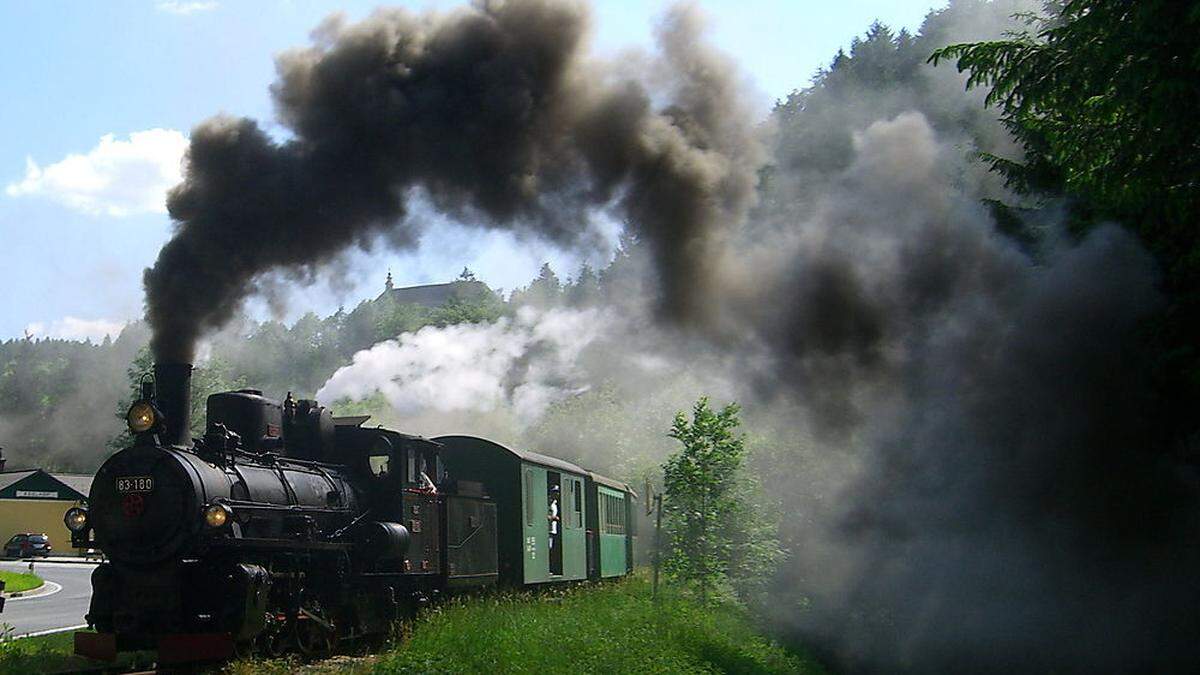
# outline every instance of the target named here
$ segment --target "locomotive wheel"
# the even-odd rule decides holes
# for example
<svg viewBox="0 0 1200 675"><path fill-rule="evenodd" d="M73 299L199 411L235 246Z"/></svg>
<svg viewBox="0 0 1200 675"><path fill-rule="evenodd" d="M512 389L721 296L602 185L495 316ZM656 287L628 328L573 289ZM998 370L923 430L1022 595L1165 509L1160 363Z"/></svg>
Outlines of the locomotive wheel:
<svg viewBox="0 0 1200 675"><path fill-rule="evenodd" d="M332 652L335 645L335 637L332 632L326 629L314 620L302 620L297 622L295 634L296 644L300 652L307 657L323 656Z"/></svg>
<svg viewBox="0 0 1200 675"><path fill-rule="evenodd" d="M259 650L263 653L272 658L278 658L284 655L288 650L288 642L280 631L273 631L263 635L258 639L259 645Z"/></svg>

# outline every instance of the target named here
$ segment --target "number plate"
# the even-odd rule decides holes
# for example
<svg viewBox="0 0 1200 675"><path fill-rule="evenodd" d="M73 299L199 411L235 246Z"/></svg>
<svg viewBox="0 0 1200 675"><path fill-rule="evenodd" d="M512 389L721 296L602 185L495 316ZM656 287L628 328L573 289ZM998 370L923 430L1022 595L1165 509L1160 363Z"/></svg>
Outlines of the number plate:
<svg viewBox="0 0 1200 675"><path fill-rule="evenodd" d="M147 493L152 492L154 487L152 476L127 476L116 478L116 488L118 493Z"/></svg>

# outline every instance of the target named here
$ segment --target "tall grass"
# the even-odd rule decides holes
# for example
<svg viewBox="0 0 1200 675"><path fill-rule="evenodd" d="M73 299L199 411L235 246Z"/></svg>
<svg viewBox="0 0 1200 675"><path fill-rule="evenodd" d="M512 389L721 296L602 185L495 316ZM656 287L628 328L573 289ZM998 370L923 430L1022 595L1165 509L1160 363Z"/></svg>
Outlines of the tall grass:
<svg viewBox="0 0 1200 675"><path fill-rule="evenodd" d="M649 583L641 577L620 582L580 587L555 593L497 595L455 601L429 611L412 625L408 639L369 667L373 673L554 673L563 672L610 673L816 673L825 671L809 656L788 652L759 634L741 608L731 605L702 607L693 601L666 591L657 603L651 601Z"/></svg>

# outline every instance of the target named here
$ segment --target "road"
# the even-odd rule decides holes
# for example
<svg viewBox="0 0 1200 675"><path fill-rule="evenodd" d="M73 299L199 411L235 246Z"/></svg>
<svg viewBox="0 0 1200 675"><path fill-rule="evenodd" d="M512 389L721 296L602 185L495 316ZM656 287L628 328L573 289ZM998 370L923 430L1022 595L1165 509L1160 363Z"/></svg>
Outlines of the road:
<svg viewBox="0 0 1200 675"><path fill-rule="evenodd" d="M13 627L13 636L78 626L85 623L83 617L87 612L91 594L90 576L94 568L92 564L39 562L35 563L34 572L43 579L61 586L61 590L48 595L29 597L8 598L0 617L0 622ZM0 569L17 572L29 572L29 562L0 562Z"/></svg>

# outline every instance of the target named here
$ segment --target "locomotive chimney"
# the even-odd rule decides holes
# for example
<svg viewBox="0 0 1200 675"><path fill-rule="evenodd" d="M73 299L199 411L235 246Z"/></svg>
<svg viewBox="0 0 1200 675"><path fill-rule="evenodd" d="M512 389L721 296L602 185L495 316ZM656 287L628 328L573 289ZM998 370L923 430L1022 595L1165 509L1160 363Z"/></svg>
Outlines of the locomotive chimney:
<svg viewBox="0 0 1200 675"><path fill-rule="evenodd" d="M155 384L155 403L165 418L165 432L162 441L164 445L175 445L184 446L189 445L190 409L191 398L190 383L193 368L191 364L173 363L159 363L154 366Z"/></svg>

